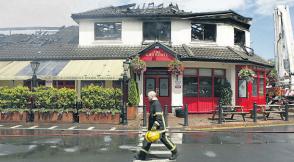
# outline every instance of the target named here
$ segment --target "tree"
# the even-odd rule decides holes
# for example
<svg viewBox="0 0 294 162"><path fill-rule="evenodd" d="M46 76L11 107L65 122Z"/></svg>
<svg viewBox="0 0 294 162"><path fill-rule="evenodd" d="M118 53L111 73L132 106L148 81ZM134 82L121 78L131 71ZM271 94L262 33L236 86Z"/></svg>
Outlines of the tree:
<svg viewBox="0 0 294 162"><path fill-rule="evenodd" d="M131 79L129 88L128 103L129 106L137 106L139 103L139 95L136 81L133 79Z"/></svg>

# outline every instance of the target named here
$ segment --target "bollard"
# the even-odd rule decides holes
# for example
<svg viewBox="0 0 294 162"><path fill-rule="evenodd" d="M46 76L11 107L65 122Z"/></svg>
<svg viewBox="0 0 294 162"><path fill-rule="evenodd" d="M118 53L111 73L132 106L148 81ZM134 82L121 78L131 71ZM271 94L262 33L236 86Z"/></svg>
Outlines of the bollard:
<svg viewBox="0 0 294 162"><path fill-rule="evenodd" d="M184 126L188 126L188 106L186 103L184 111L185 115L184 122Z"/></svg>
<svg viewBox="0 0 294 162"><path fill-rule="evenodd" d="M168 127L168 105L165 105L164 108L164 112L165 122L165 126Z"/></svg>
<svg viewBox="0 0 294 162"><path fill-rule="evenodd" d="M288 119L289 115L288 117L289 113L289 107L288 103L286 103L285 108L285 121L286 121L290 120Z"/></svg>
<svg viewBox="0 0 294 162"><path fill-rule="evenodd" d="M223 109L221 104L219 104L218 117L218 124L222 124L223 116Z"/></svg>
<svg viewBox="0 0 294 162"><path fill-rule="evenodd" d="M256 102L254 102L253 107L253 122L257 122L257 106Z"/></svg>
<svg viewBox="0 0 294 162"><path fill-rule="evenodd" d="M146 127L147 125L147 114L146 105L143 105L143 127Z"/></svg>

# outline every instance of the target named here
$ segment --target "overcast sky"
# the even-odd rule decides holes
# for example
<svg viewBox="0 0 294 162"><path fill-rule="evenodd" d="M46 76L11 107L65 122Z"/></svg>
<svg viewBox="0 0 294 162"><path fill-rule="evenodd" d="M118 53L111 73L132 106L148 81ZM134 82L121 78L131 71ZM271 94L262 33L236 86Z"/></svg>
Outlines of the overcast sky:
<svg viewBox="0 0 294 162"><path fill-rule="evenodd" d="M0 0L0 27L13 27L36 26L61 26L78 25L69 17L73 13L113 5L115 6L134 2L141 4L151 2L155 2L156 4L165 3L166 6L171 2L178 4L180 8L189 11L197 12L206 11L211 11L226 10L230 9L235 10L245 16L253 17L253 23L251 28L252 38L252 45L258 54L265 58L273 58L274 54L274 43L273 17L272 15L274 7L278 4L286 4L290 6L290 8L292 19L294 19L294 0L155 0L151 1L139 0Z"/></svg>

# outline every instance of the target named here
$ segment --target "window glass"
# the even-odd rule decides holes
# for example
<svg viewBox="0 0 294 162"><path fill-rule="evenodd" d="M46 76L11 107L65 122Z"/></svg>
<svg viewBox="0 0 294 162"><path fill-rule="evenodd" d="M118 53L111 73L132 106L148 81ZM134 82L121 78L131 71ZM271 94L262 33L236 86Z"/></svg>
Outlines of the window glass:
<svg viewBox="0 0 294 162"><path fill-rule="evenodd" d="M225 74L225 70L221 69L215 69L214 71L214 75L217 76L224 76Z"/></svg>
<svg viewBox="0 0 294 162"><path fill-rule="evenodd" d="M235 28L234 31L234 43L237 45L239 45L244 46L245 44L245 31L240 30Z"/></svg>
<svg viewBox="0 0 294 162"><path fill-rule="evenodd" d="M264 96L264 78L260 78L259 81L259 96Z"/></svg>
<svg viewBox="0 0 294 162"><path fill-rule="evenodd" d="M90 80L86 81L81 81L81 87L85 87L91 85L99 86L104 87L105 85L105 81L95 81Z"/></svg>
<svg viewBox="0 0 294 162"><path fill-rule="evenodd" d="M120 40L121 38L121 22L98 22L100 23L95 23L95 40Z"/></svg>
<svg viewBox="0 0 294 162"><path fill-rule="evenodd" d="M183 95L186 97L196 97L198 94L198 82L196 77L190 77L184 76L183 81Z"/></svg>
<svg viewBox="0 0 294 162"><path fill-rule="evenodd" d="M211 97L212 95L212 78L210 77L200 77L199 80L199 96L202 97Z"/></svg>
<svg viewBox="0 0 294 162"><path fill-rule="evenodd" d="M252 96L257 96L257 89L258 91L257 86L258 88L257 82L257 78L254 78L254 79L252 83Z"/></svg>
<svg viewBox="0 0 294 162"><path fill-rule="evenodd" d="M146 86L145 84L146 88L145 86L146 92L146 94L144 95L148 96L148 92L153 91L155 91L155 79L151 78L147 78L149 79L146 79Z"/></svg>
<svg viewBox="0 0 294 162"><path fill-rule="evenodd" d="M215 77L214 80L214 97L220 97L220 92L221 88L224 84L225 80L223 77Z"/></svg>
<svg viewBox="0 0 294 162"><path fill-rule="evenodd" d="M247 84L246 80L239 80L238 83L239 87L238 88L238 96L241 98L246 98L247 96Z"/></svg>
<svg viewBox="0 0 294 162"><path fill-rule="evenodd" d="M199 69L199 76L211 76L212 74L212 69Z"/></svg>
<svg viewBox="0 0 294 162"><path fill-rule="evenodd" d="M195 75L193 76L197 75L197 69L185 69L184 71L184 75Z"/></svg>
<svg viewBox="0 0 294 162"><path fill-rule="evenodd" d="M155 40L166 41L170 41L171 37L171 23L169 22L144 22L143 25L143 39L146 40Z"/></svg>
<svg viewBox="0 0 294 162"><path fill-rule="evenodd" d="M164 97L169 96L168 81L168 79L164 78L166 79L160 79L159 82L160 82L159 85L159 96Z"/></svg>
<svg viewBox="0 0 294 162"><path fill-rule="evenodd" d="M122 86L122 81L118 80L114 81L112 81L112 87L115 88L121 88Z"/></svg>
<svg viewBox="0 0 294 162"><path fill-rule="evenodd" d="M214 24L206 24L192 23L191 27L191 31L192 35L191 34L192 41L215 41L216 39L216 25Z"/></svg>

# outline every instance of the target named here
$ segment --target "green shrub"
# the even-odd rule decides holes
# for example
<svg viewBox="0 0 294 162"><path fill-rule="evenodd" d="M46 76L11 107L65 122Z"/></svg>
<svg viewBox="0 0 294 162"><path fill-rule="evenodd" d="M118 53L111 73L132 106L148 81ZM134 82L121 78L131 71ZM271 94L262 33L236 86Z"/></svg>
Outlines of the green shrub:
<svg viewBox="0 0 294 162"><path fill-rule="evenodd" d="M81 92L81 97L83 104L83 110L80 110L81 112L90 111L93 113L104 112L115 112L120 109L121 98L122 96L122 92L120 89L110 88L104 88L99 86L89 85L91 86L84 87Z"/></svg>
<svg viewBox="0 0 294 162"><path fill-rule="evenodd" d="M219 101L221 105L231 105L232 99L232 92L230 83L226 80L224 84L220 89L220 99Z"/></svg>
<svg viewBox="0 0 294 162"><path fill-rule="evenodd" d="M29 88L25 87L18 86L13 88L3 87L0 88L0 107L3 108L9 108L14 109L23 108L27 108L27 105L31 95Z"/></svg>
<svg viewBox="0 0 294 162"><path fill-rule="evenodd" d="M129 89L128 92L129 92L128 95L128 102L129 106L136 106L138 105L140 101L139 96L138 89L136 81L132 79L130 83Z"/></svg>

